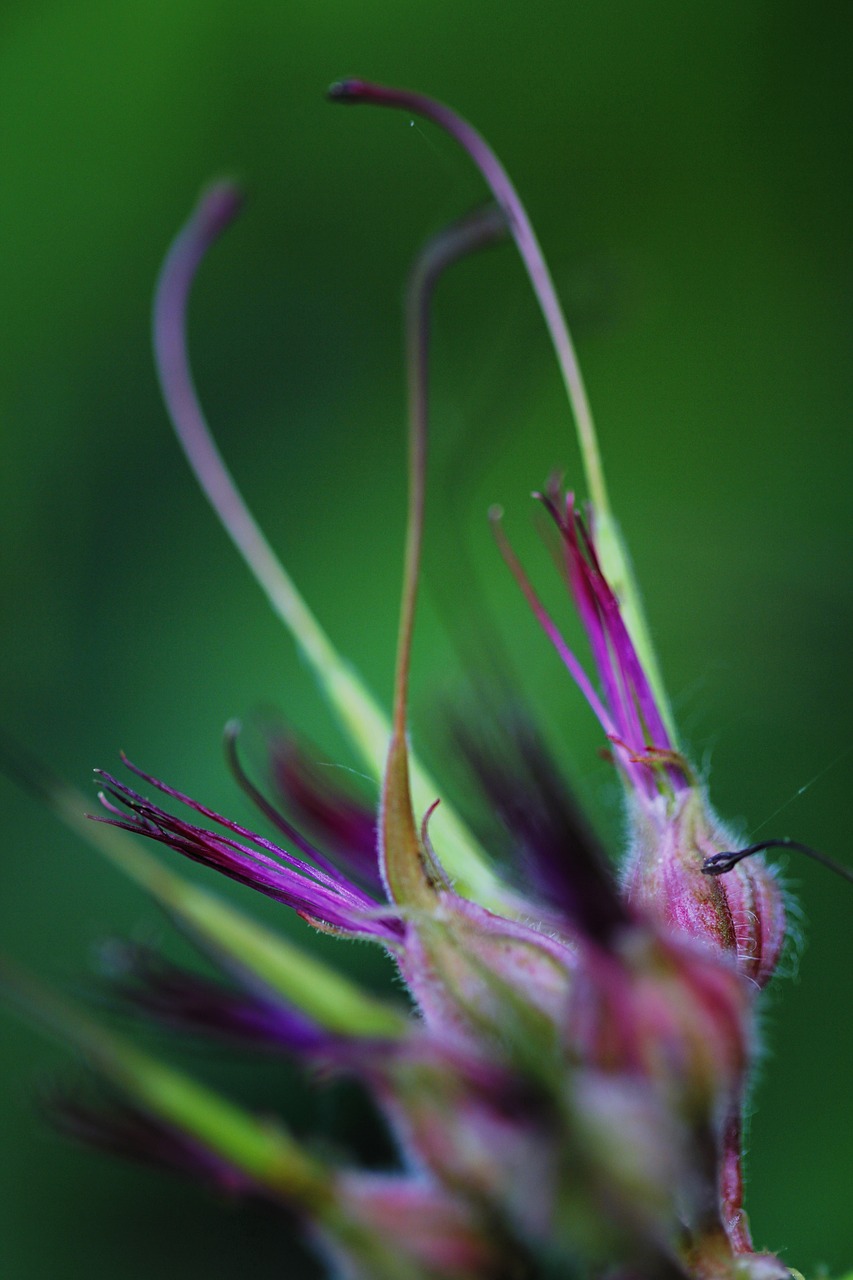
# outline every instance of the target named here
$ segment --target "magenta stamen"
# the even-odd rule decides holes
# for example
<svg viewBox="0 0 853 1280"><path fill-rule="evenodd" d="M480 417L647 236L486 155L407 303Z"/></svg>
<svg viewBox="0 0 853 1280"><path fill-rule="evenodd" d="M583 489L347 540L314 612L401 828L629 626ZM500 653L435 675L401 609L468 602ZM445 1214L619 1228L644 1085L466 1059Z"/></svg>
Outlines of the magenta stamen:
<svg viewBox="0 0 853 1280"><path fill-rule="evenodd" d="M563 638L558 628L540 600L506 536L501 525L502 512L493 506L489 514L494 535L501 555L514 577L541 627L550 640L597 717L606 734L610 736L616 735L616 729L606 709L593 688L582 666Z"/></svg>
<svg viewBox="0 0 853 1280"><path fill-rule="evenodd" d="M593 538L580 516L575 513L573 499L569 498L574 544L579 559L586 567L586 574L602 614L606 620L605 627L618 667L627 702L627 716L640 751L651 745L667 752L673 749L649 683L624 622L619 604L602 571Z"/></svg>
<svg viewBox="0 0 853 1280"><path fill-rule="evenodd" d="M633 694L633 687L628 675L623 651L618 641L615 624L618 619L618 608L610 607L616 602L605 593L606 586L584 558L577 540L576 527L572 524L569 531L568 554L571 560L573 580L577 600L582 601L581 612L588 630L597 665L602 674L610 707L622 729L622 733L634 751L641 750L644 744L641 726L636 711Z"/></svg>
<svg viewBox="0 0 853 1280"><path fill-rule="evenodd" d="M619 761L640 788L652 796L657 792L659 775L649 773L649 752L661 753L655 769L663 769L675 791L690 784L683 768L672 760L675 754L647 678L623 620L620 605L601 568L591 530L576 509L573 493L562 498L557 481L550 483L545 494L535 493L553 520L561 536L564 553L563 564L573 598L588 639L603 688L609 723L616 723L619 732L612 732L598 715L612 743L620 750ZM546 630L541 607L528 582L523 589ZM514 557L511 566L520 583L522 571Z"/></svg>
<svg viewBox="0 0 853 1280"><path fill-rule="evenodd" d="M606 701L624 736L636 747L627 728L627 719L625 703L605 622L586 563L578 552L573 524L567 524L563 530L566 548L566 557L570 588L591 647L594 661L604 687Z"/></svg>
<svg viewBox="0 0 853 1280"><path fill-rule="evenodd" d="M402 931L397 920L385 910L377 911L377 902L339 872L329 873L321 867L308 864L265 838L233 822L125 761L132 770L155 788L230 832L231 836L198 826L161 809L105 772L97 771L108 789L101 801L110 816L98 819L166 845L196 861L209 865L237 880L286 903L315 923L392 940Z"/></svg>

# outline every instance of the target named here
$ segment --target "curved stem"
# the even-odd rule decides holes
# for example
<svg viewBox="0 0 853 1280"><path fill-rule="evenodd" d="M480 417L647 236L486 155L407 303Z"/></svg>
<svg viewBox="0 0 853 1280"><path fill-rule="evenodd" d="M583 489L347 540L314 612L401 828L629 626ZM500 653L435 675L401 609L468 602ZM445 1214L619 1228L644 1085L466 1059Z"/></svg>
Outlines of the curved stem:
<svg viewBox="0 0 853 1280"><path fill-rule="evenodd" d="M239 190L228 182L219 182L203 192L190 219L174 241L161 269L154 300L153 335L156 365L163 396L179 442L206 497L276 613L292 633L330 697L362 756L378 773L387 737L387 721L378 706L342 661L275 554L247 506L214 441L194 386L187 350L186 321L189 296L199 265L210 247L236 216L243 202Z"/></svg>
<svg viewBox="0 0 853 1280"><path fill-rule="evenodd" d="M424 95L356 79L349 79L333 84L328 91L329 99L346 104L364 103L404 110L428 119L452 136L466 151L477 166L505 216L528 275L552 341L576 427L589 497L596 511L597 545L604 572L621 606L623 617L650 683L671 743L677 746L677 734L629 556L611 510L594 421L574 345L542 249L520 197L500 160L479 132L471 124L447 106Z"/></svg>
<svg viewBox="0 0 853 1280"><path fill-rule="evenodd" d="M406 297L406 362L408 374L409 468L409 502L404 569L404 583L398 639L398 663L395 688L394 713L394 730L404 730L413 624L416 604L424 522L429 406L428 400L430 309L434 289L440 276L458 260L506 237L506 222L500 210L491 205L473 211L436 234L422 249L411 272Z"/></svg>
<svg viewBox="0 0 853 1280"><path fill-rule="evenodd" d="M430 307L436 283L446 269L461 258L500 239L505 233L505 222L499 211L491 207L477 210L435 235L421 251L410 274L406 298L406 350L408 379L409 463L409 495L391 741L383 786L382 825L382 852L383 874L392 897L399 902L427 902L432 896L432 880L425 863L410 793L407 743L408 687L424 528L429 406L428 388Z"/></svg>
<svg viewBox="0 0 853 1280"><path fill-rule="evenodd" d="M574 345L545 259L532 225L515 187L500 160L479 132L467 121L445 105L423 95L350 78L329 88L329 98L346 103L368 103L402 109L430 120L451 135L471 156L490 188L495 200L503 211L527 271L552 341L579 435L589 495L601 515L609 514L609 501L593 417Z"/></svg>
<svg viewBox="0 0 853 1280"><path fill-rule="evenodd" d="M853 884L853 871L820 851L798 841L786 838L764 840L737 851L720 852L705 859L702 866L703 873L713 876L718 876L730 872L741 860L773 848L794 850L801 853L822 865Z"/></svg>
<svg viewBox="0 0 853 1280"><path fill-rule="evenodd" d="M195 211L174 241L161 270L155 296L153 320L154 349L161 388L178 440L208 500L279 618L285 623L316 675L345 732L372 773L381 779L391 728L387 717L349 665L341 658L268 543L242 497L214 441L195 388L189 364L186 329L187 305L196 272L206 252L238 213L242 196L233 184L221 181L202 193ZM446 861L458 878L460 890L489 905L498 906L504 899L503 886L487 864L475 841L449 805L443 805L436 824L442 828ZM419 803L426 809L438 791L428 773L413 759L411 768L413 784Z"/></svg>

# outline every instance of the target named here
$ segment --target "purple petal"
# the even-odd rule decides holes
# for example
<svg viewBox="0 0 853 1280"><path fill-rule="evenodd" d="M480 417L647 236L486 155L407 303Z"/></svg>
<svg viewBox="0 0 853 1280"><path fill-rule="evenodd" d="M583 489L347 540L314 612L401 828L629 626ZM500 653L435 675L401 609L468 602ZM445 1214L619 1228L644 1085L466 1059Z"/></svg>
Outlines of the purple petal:
<svg viewBox="0 0 853 1280"><path fill-rule="evenodd" d="M312 1056L330 1052L340 1040L323 1029L312 1019L284 1003L265 998L251 991L205 977L169 962L152 948L115 940L102 949L102 965L113 992L126 1005L169 1028L194 1034L201 1033L257 1047L279 1048L290 1052Z"/></svg>
<svg viewBox="0 0 853 1280"><path fill-rule="evenodd" d="M273 730L269 736L269 764L272 783L283 803L311 828L337 861L359 880L378 890L381 886L378 859L377 813L338 781L331 768L323 768L314 753L305 748L294 736Z"/></svg>
<svg viewBox="0 0 853 1280"><path fill-rule="evenodd" d="M316 926L393 943L401 938L405 927L390 907L383 910L376 900L341 873L333 875L298 858L268 840L232 822L163 783L127 762L129 767L151 785L243 839L238 840L188 822L160 808L107 773L99 771L108 795L101 799L110 816L96 819L142 834L292 907Z"/></svg>
<svg viewBox="0 0 853 1280"><path fill-rule="evenodd" d="M238 1170L178 1129L174 1129L145 1112L115 1097L104 1097L102 1091L98 1101L93 1102L79 1094L56 1092L43 1100L43 1109L54 1127L65 1136L111 1154L193 1177L228 1194L245 1195L254 1191L253 1184Z"/></svg>

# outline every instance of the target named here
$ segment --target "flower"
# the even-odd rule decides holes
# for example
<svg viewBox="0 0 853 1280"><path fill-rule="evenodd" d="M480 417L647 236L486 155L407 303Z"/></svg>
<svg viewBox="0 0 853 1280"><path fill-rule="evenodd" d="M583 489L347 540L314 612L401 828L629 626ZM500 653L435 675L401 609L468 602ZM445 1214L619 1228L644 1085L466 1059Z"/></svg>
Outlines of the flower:
<svg viewBox="0 0 853 1280"><path fill-rule="evenodd" d="M686 759L677 751L622 615L620 604L603 573L593 537L569 493L564 500L554 487L543 500L559 531L565 554L567 579L590 644L604 699L600 699L533 593L506 541L501 539L502 550L545 629L587 697L612 746L613 757L625 782L632 833L624 878L626 898L676 930L734 955L740 972L763 988L776 968L786 933L783 897L771 870L761 861L739 862L725 880L708 876L705 865L722 850L734 848L737 839L714 817Z"/></svg>
<svg viewBox="0 0 853 1280"><path fill-rule="evenodd" d="M240 197L228 183L208 190L166 260L155 305L155 347L165 399L189 461L224 525L308 660L364 763L382 785L378 812L326 780L304 748L274 733L268 750L274 800L251 781L239 760L235 727L226 739L235 778L278 832L277 840L239 825L125 760L150 797L111 774L99 773L103 809L93 839L163 903L221 971L215 979L184 971L143 949L115 944L106 956L114 993L135 1012L185 1034L212 1035L359 1078L372 1091L398 1143L401 1167L382 1175L335 1166L271 1126L154 1060L46 994L29 991L45 1017L78 1044L114 1090L108 1106L65 1096L54 1107L65 1130L97 1145L197 1175L234 1194L260 1195L289 1206L337 1274L372 1280L501 1280L557 1274L637 1280L784 1280L786 1265L754 1249L743 1207L740 1112L756 1053L755 1001L776 967L785 933L784 903L773 873L757 859L709 876L713 860L738 845L716 818L677 741L627 556L610 511L592 420L573 349L536 236L503 167L472 126L428 98L348 80L329 91L337 102L375 102L424 115L452 133L478 164L497 204L455 223L428 244L412 271L406 315L410 390L410 496L396 676L390 721L335 650L263 537L216 450L197 399L185 353L185 304L205 251L236 214ZM515 239L542 307L577 420L591 500L585 512L553 482L540 498L554 523L568 587L588 639L596 681L575 655L536 595L495 514L497 544L539 622L598 718L625 792L630 837L621 880L577 809L536 728L517 705L496 727L460 726L460 746L518 853L521 876L501 874L414 756L409 743L408 683L425 505L429 310L434 283L452 262L508 233ZM267 895L325 932L378 945L392 957L410 995L409 1010L371 996L123 841L123 833L141 836Z"/></svg>

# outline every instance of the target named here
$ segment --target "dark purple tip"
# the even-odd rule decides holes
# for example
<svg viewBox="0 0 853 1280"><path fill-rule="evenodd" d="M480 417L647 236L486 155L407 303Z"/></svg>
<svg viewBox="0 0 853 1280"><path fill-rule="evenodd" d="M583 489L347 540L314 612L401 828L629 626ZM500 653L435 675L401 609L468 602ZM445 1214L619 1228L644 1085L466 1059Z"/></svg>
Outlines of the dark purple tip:
<svg viewBox="0 0 853 1280"><path fill-rule="evenodd" d="M326 92L327 99L334 102L353 104L368 100L371 96L371 90L365 81L355 78L345 78L330 85Z"/></svg>
<svg viewBox="0 0 853 1280"><path fill-rule="evenodd" d="M263 997L246 985L240 988L174 965L150 947L114 939L101 946L99 964L111 994L118 998L120 1004L175 1032L207 1036L255 1048L277 1049L307 1057L328 1055L339 1042L310 1018L292 1007Z"/></svg>
<svg viewBox="0 0 853 1280"><path fill-rule="evenodd" d="M240 1195L249 1194L255 1189L245 1175L200 1143L115 1094L102 1090L98 1098L92 1099L81 1093L58 1090L43 1097L41 1106L46 1118L63 1136L113 1155L194 1178L227 1194Z"/></svg>
<svg viewBox="0 0 853 1280"><path fill-rule="evenodd" d="M217 179L201 191L198 201L196 215L204 232L212 238L217 237L234 219L241 211L245 202L244 192L237 183L230 179Z"/></svg>

